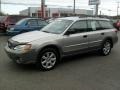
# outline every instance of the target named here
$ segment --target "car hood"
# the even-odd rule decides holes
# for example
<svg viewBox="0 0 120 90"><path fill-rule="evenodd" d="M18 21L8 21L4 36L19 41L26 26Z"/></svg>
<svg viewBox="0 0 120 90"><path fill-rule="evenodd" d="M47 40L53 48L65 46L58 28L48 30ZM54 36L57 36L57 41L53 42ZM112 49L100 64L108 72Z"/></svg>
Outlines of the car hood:
<svg viewBox="0 0 120 90"><path fill-rule="evenodd" d="M55 34L47 33L39 31L31 31L33 32L29 32L17 35L13 37L12 38L13 41L21 42L22 43L29 42L40 39L46 39L47 41L48 37L54 37L58 35Z"/></svg>

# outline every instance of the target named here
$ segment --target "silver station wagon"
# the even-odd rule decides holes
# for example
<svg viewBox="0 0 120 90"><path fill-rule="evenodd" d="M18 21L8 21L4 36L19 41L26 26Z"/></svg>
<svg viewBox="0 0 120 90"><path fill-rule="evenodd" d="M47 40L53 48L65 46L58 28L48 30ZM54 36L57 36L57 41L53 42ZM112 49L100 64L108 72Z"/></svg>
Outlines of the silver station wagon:
<svg viewBox="0 0 120 90"><path fill-rule="evenodd" d="M14 61L19 64L23 64L34 63L42 70L50 70L54 68L61 59L62 57L75 54L88 52L93 50L98 52L105 56L110 54L111 50L116 42L118 41L117 32L117 31L112 25L108 19L91 17L67 17L65 18L59 18L57 19L53 22L49 24L41 30L39 31L35 31L18 35L9 39L7 45L5 46L5 50L9 57Z"/></svg>

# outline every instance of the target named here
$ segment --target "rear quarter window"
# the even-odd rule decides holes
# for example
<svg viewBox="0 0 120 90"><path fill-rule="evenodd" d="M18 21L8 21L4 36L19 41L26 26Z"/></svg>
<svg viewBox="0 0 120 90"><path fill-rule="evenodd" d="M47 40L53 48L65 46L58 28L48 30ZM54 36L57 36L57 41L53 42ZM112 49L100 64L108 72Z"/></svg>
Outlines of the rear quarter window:
<svg viewBox="0 0 120 90"><path fill-rule="evenodd" d="M113 29L114 28L112 24L108 21L99 21L99 23L103 29Z"/></svg>

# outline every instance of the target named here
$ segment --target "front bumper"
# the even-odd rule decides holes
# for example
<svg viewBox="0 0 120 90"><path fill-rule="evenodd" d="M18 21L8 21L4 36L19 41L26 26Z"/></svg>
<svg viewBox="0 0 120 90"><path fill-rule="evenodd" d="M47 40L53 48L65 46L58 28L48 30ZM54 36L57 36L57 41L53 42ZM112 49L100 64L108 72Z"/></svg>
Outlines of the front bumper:
<svg viewBox="0 0 120 90"><path fill-rule="evenodd" d="M20 33L19 31L13 31L7 30L6 34L9 36L14 36Z"/></svg>
<svg viewBox="0 0 120 90"><path fill-rule="evenodd" d="M15 62L19 64L23 64L36 63L37 57L37 52L34 50L30 50L29 52L25 53L13 50L14 49L10 49L7 45L5 48L5 50L6 52L10 59L11 59Z"/></svg>

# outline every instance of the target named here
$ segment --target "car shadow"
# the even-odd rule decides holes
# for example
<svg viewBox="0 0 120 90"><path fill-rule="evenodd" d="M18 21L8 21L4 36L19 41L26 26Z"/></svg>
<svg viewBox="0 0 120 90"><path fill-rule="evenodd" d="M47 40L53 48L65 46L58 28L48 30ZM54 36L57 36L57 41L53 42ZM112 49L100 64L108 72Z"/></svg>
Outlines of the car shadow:
<svg viewBox="0 0 120 90"><path fill-rule="evenodd" d="M89 53L79 54L77 55L65 57L60 61L58 65L55 69L62 67L65 65L70 64L68 63L72 63L75 62L73 63L80 62L87 60L90 60L88 58L96 57L100 55L99 54L95 52L93 52ZM13 70L18 71L18 70L22 72L25 71L29 72L33 71L34 72L41 71L41 70L37 68L35 64L18 64L14 63L11 61L10 63L12 64L9 64L12 69Z"/></svg>
<svg viewBox="0 0 120 90"><path fill-rule="evenodd" d="M87 58L90 58L99 56L101 55L97 52L90 52L86 53L74 55L69 56L65 57L61 60L61 64L69 63L70 61L70 63L73 62L79 61L90 60Z"/></svg>

